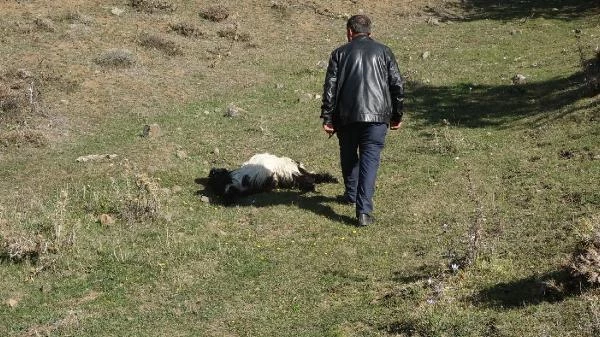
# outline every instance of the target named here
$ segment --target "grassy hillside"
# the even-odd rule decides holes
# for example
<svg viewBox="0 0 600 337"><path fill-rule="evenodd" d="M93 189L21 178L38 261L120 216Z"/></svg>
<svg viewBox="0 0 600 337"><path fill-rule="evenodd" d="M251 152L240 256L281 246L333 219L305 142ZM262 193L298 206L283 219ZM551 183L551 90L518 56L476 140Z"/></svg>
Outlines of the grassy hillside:
<svg viewBox="0 0 600 337"><path fill-rule="evenodd" d="M0 267L0 335L155 336L594 336L600 335L600 289L572 273L569 262L580 241L600 231L600 125L599 86L600 6L591 1L435 1L265 1L253 0L212 2L170 0L100 1L5 1L0 6ZM380 169L375 200L377 223L369 228L354 228L354 208L334 202L342 185L321 185L316 192L280 191L245 198L233 207L224 207L194 179L206 177L211 167L236 167L255 153L268 152L300 160L310 169L339 175L337 141L326 137L318 119L325 68L330 51L344 42L347 15L364 12L374 20L374 37L392 47L408 84L404 128L389 134Z"/></svg>

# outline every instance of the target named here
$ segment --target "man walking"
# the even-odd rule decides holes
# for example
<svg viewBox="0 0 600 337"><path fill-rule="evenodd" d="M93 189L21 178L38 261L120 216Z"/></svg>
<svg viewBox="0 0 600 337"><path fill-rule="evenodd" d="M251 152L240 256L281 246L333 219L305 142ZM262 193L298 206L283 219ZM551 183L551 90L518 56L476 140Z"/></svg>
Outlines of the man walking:
<svg viewBox="0 0 600 337"><path fill-rule="evenodd" d="M358 226L366 226L375 222L372 215L376 176L388 126L393 130L399 129L402 122L403 96L403 81L394 55L390 48L376 41L371 38L371 21L366 15L355 15L348 20L346 29L348 42L335 50L331 54L324 84L324 91L320 117L323 121L323 128L330 136L336 133L339 141L341 167L345 188L343 203L355 204Z"/></svg>

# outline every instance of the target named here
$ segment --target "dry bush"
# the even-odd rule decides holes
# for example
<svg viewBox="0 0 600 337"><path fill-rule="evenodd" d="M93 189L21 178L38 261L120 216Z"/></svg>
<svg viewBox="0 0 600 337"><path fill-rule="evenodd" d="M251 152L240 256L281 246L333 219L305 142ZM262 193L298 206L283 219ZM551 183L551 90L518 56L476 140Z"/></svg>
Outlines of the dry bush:
<svg viewBox="0 0 600 337"><path fill-rule="evenodd" d="M130 0L130 6L135 9L139 11L150 13L161 12L174 12L176 8L175 5L167 1L149 0Z"/></svg>
<svg viewBox="0 0 600 337"><path fill-rule="evenodd" d="M36 262L44 255L54 251L52 242L48 240L41 235L38 234L33 237L20 235L18 236L11 236L4 238L0 248L0 259L7 260L13 262L21 262L26 260L30 260Z"/></svg>
<svg viewBox="0 0 600 337"><path fill-rule="evenodd" d="M56 30L54 23L51 19L47 18L36 18L34 22L36 26L39 30L41 30L49 32L55 32Z"/></svg>
<svg viewBox="0 0 600 337"><path fill-rule="evenodd" d="M19 130L11 130L0 134L0 146L9 147L19 147L28 145L35 147L45 147L48 143L48 139L42 131L30 129L21 129Z"/></svg>
<svg viewBox="0 0 600 337"><path fill-rule="evenodd" d="M249 42L251 39L251 35L247 33L239 33L239 30L237 25L230 25L222 29L217 32L218 36L229 39L235 41Z"/></svg>
<svg viewBox="0 0 600 337"><path fill-rule="evenodd" d="M169 24L169 26L170 30L176 32L176 33L185 37L191 37L196 38L201 37L205 35L199 28L194 25L190 23L182 22L178 22L180 23L175 23Z"/></svg>
<svg viewBox="0 0 600 337"><path fill-rule="evenodd" d="M112 49L107 51L106 51L94 59L95 63L102 66L117 67L127 67L132 66L135 62L135 57L131 51L124 49Z"/></svg>
<svg viewBox="0 0 600 337"><path fill-rule="evenodd" d="M128 196L124 198L122 207L120 211L120 217L129 223L149 221L153 221L158 219L160 215L160 197L159 199L160 189L159 184L153 179L143 174L138 174L136 178L135 184L137 188L136 193Z"/></svg>
<svg viewBox="0 0 600 337"><path fill-rule="evenodd" d="M212 6L202 9L199 14L202 18L215 22L220 22L228 18L229 16L229 11L225 6L219 5L214 5L216 6Z"/></svg>
<svg viewBox="0 0 600 337"><path fill-rule="evenodd" d="M591 237L585 238L579 243L571 258L570 267L571 271L574 276L583 278L592 284L597 286L600 285L600 231L597 230Z"/></svg>
<svg viewBox="0 0 600 337"><path fill-rule="evenodd" d="M145 34L140 37L139 42L142 46L159 50L170 56L174 56L183 55L183 51L181 47L177 43L162 36L153 34Z"/></svg>
<svg viewBox="0 0 600 337"><path fill-rule="evenodd" d="M7 122L12 122L16 120L22 120L25 116L38 114L41 110L40 105L40 82L32 73L25 69L10 69L0 76L0 120Z"/></svg>
<svg viewBox="0 0 600 337"><path fill-rule="evenodd" d="M4 116L15 113L21 109L21 107L25 105L25 97L20 93L16 90L11 89L10 87L0 82L0 116Z"/></svg>

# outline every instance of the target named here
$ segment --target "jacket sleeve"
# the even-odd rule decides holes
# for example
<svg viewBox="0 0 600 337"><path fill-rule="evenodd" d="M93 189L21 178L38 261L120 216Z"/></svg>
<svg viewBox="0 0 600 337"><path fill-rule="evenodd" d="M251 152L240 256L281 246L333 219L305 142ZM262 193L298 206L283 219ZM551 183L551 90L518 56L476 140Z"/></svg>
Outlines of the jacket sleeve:
<svg viewBox="0 0 600 337"><path fill-rule="evenodd" d="M334 113L336 105L337 86L338 74L338 64L335 50L330 57L325 79L323 92L322 99L321 114L320 116L323 120L323 124L333 124L334 120Z"/></svg>
<svg viewBox="0 0 600 337"><path fill-rule="evenodd" d="M399 122L402 120L403 112L404 88L404 80L401 75L399 69L396 59L392 51L389 49L388 74L388 81L392 103L392 107L391 122Z"/></svg>

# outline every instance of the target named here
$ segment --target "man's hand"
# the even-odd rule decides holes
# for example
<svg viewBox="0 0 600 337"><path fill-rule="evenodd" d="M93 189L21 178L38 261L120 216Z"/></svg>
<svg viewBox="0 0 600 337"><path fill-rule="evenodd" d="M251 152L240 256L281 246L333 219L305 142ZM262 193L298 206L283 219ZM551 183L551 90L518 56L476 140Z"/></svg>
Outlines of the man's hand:
<svg viewBox="0 0 600 337"><path fill-rule="evenodd" d="M323 124L323 128L326 133L331 137L335 132L335 130L332 124Z"/></svg>
<svg viewBox="0 0 600 337"><path fill-rule="evenodd" d="M391 122L390 125L390 129L393 130L397 130L401 127L402 123L402 121L398 121L400 122Z"/></svg>

